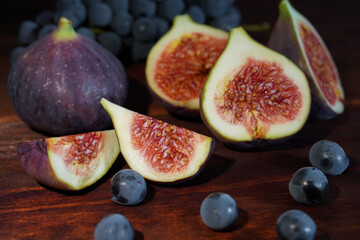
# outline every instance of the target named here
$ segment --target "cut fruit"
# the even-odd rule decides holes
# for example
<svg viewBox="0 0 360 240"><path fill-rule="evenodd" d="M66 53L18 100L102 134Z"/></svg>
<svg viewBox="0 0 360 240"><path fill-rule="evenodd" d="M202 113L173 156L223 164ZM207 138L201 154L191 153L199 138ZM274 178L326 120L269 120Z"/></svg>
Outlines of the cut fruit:
<svg viewBox="0 0 360 240"><path fill-rule="evenodd" d="M207 25L194 22L189 15L180 15L174 18L172 28L156 43L149 53L146 64L146 76L149 89L157 101L161 103L169 112L175 115L188 118L199 118L199 100L201 89L210 71L226 45L228 37L228 33L222 30L211 27Z"/></svg>
<svg viewBox="0 0 360 240"><path fill-rule="evenodd" d="M301 68L307 74L312 92L312 114L320 119L328 119L336 116L340 114L344 111L344 93L338 71L329 51L326 46L321 37L314 27L307 19L291 6L288 0L282 0L279 6L280 14L277 22L272 32L268 46L272 49L286 56Z"/></svg>
<svg viewBox="0 0 360 240"><path fill-rule="evenodd" d="M120 153L120 149L115 130L107 130L105 131L100 131L60 137L47 138L39 140L18 143L17 147L17 151L20 157L21 162L28 174L40 182L51 187L64 190L79 190L91 185L100 179L110 168Z"/></svg>
<svg viewBox="0 0 360 240"><path fill-rule="evenodd" d="M228 44L212 70L203 88L200 100L200 107L202 119L215 136L227 144L237 148L264 145L270 142L283 140L299 131L305 123L309 114L311 101L309 85L304 74L298 67L285 57L256 42L240 27L231 30Z"/></svg>
<svg viewBox="0 0 360 240"><path fill-rule="evenodd" d="M145 178L157 182L177 182L187 180L195 176L200 172L211 155L215 145L215 141L211 138L180 127L175 126L159 120L132 111L110 102L102 98L101 103L112 119L119 141L122 154L124 158L130 167L141 174Z"/></svg>

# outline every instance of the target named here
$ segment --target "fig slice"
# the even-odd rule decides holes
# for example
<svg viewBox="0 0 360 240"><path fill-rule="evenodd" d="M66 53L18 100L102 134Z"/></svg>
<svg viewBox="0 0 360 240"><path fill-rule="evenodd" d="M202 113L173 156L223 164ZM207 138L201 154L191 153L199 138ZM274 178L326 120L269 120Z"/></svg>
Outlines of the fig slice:
<svg viewBox="0 0 360 240"><path fill-rule="evenodd" d="M242 27L231 29L228 44L210 73L201 93L200 104L201 115L204 122L213 133L217 137L226 144L238 148L267 145L269 143L282 141L299 131L305 123L309 115L311 102L310 88L304 73L293 63L284 56L258 43L249 36Z"/></svg>
<svg viewBox="0 0 360 240"><path fill-rule="evenodd" d="M146 77L149 90L157 101L161 104L171 113L177 116L193 119L200 119L199 108L199 100L201 89L207 77L209 72L225 47L227 42L228 36L227 32L207 25L194 22L189 15L179 15L174 18L172 27L153 47L149 53L146 63Z"/></svg>
<svg viewBox="0 0 360 240"><path fill-rule="evenodd" d="M184 128L173 125L154 118L137 113L110 102L103 98L101 103L112 119L119 141L121 151L123 156L130 168L138 172L145 178L152 181L166 183L183 182L192 178L199 174L212 154L216 142L211 138Z"/></svg>
<svg viewBox="0 0 360 240"><path fill-rule="evenodd" d="M20 157L20 160L27 173L41 183L57 189L66 190L78 190L83 189L93 184L105 175L119 155L120 150L115 130L100 131L57 137L46 138L38 140L17 143L17 151Z"/></svg>
<svg viewBox="0 0 360 240"><path fill-rule="evenodd" d="M286 56L302 69L307 75L312 93L312 110L311 115L321 119L327 119L332 118L340 114L344 111L344 99L345 97L338 71L330 53L321 37L311 22L295 9L292 6L288 0L282 0L279 6L280 13L276 24L272 31L268 45L272 49Z"/></svg>

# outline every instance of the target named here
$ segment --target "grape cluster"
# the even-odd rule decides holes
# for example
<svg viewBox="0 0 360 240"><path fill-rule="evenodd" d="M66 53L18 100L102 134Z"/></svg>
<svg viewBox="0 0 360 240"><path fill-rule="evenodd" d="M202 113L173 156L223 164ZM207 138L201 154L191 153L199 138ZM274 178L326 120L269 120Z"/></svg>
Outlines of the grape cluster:
<svg viewBox="0 0 360 240"><path fill-rule="evenodd" d="M25 49L25 47L34 41L52 32L56 27L61 16L65 17L72 21L74 29L79 33L95 40L126 63L138 62L146 59L149 51L159 38L167 32L172 24L173 18L177 15L184 14L188 14L197 22L210 25L227 31L239 25L241 20L241 13L238 8L234 5L234 0L225 0L221 1L215 0L58 0L55 6L55 10L46 10L41 12L37 15L35 20L26 20L20 24L18 34L18 41L20 46L11 53L11 62L12 64Z"/></svg>

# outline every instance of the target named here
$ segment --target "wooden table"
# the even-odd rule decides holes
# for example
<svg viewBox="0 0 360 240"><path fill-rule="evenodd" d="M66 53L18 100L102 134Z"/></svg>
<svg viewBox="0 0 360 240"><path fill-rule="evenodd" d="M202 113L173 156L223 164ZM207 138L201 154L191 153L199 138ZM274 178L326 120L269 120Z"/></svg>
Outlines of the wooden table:
<svg viewBox="0 0 360 240"><path fill-rule="evenodd" d="M12 2L5 15L1 16L0 61L0 239L92 239L94 228L100 219L110 213L120 213L128 216L136 231L136 239L276 239L275 223L280 214L289 209L299 209L308 213L315 221L318 228L316 239L360 239L360 136L360 15L355 1L344 1L326 0L312 1L294 0L293 5L313 22L325 40L339 69L346 95L345 113L329 121L310 120L298 134L284 143L265 150L251 150L237 151L231 150L218 141L212 157L201 174L194 179L182 185L168 186L148 182L148 194L145 201L138 206L132 207L121 206L112 202L109 187L111 177L122 168L127 167L122 157L118 159L108 174L92 187L83 191L71 193L53 190L41 185L26 174L19 161L16 151L16 142L37 139L45 136L32 130L18 118L9 101L6 91L6 81L9 68L8 56L11 49L17 45L14 35L16 25L21 20L35 16L39 9L49 7L48 1L24 1ZM301 167L309 166L308 153L312 144L321 139L328 139L338 142L346 151L350 159L350 166L342 176L329 176L330 188L324 204L314 207L302 205L293 200L288 191L288 183L293 173ZM139 112L212 136L203 123L180 120L170 115L150 97L146 88L143 63L127 66L127 72L131 80L128 107ZM200 204L207 195L217 191L229 193L236 201L239 209L239 218L233 230L228 232L214 232L203 224L200 217ZM258 0L237 2L243 14L243 23L260 23L267 21L273 26L278 14L277 1ZM266 44L269 35L268 31L261 33L250 33L254 38ZM15 8L21 3L25 10Z"/></svg>

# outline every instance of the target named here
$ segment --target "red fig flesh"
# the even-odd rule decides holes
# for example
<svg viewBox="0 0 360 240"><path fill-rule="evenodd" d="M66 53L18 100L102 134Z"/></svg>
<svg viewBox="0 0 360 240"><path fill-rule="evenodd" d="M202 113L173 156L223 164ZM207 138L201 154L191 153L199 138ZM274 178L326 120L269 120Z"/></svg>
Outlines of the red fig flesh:
<svg viewBox="0 0 360 240"><path fill-rule="evenodd" d="M28 174L43 184L59 189L68 190L79 190L91 185L101 178L110 168L118 156L120 151L118 141L114 130L107 130L60 137L47 138L39 140L18 143L17 150L22 164Z"/></svg>

